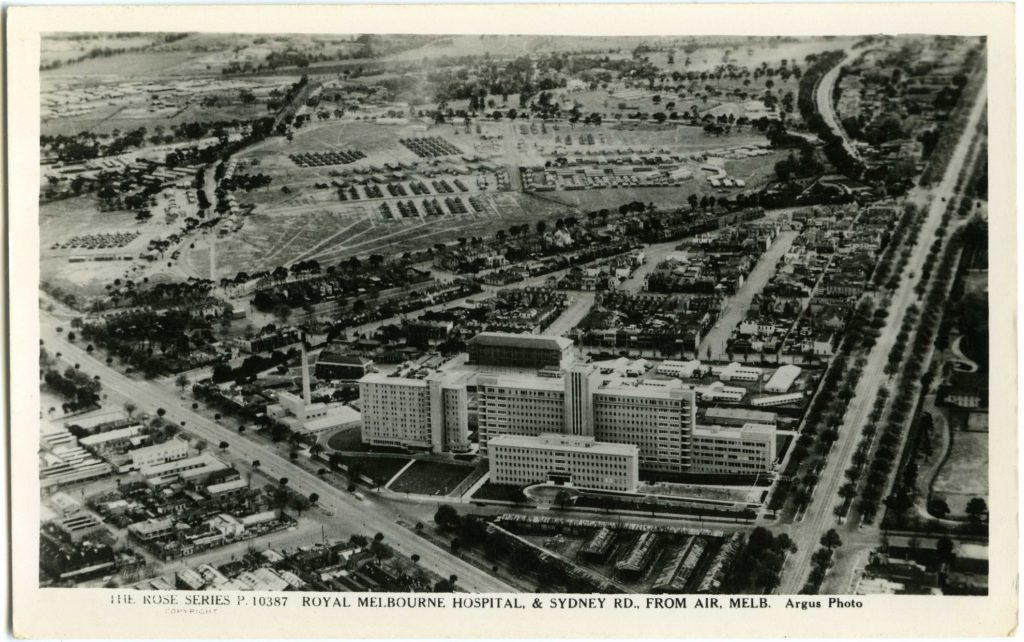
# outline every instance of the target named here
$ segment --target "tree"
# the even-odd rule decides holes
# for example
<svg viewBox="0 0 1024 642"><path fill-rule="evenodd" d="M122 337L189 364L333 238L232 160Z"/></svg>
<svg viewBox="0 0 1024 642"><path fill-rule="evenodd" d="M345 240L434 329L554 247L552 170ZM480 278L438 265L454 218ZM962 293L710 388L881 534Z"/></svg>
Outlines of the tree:
<svg viewBox="0 0 1024 642"><path fill-rule="evenodd" d="M554 499L554 502L557 507L564 509L568 507L572 502L572 497L568 491L563 489L558 491Z"/></svg>
<svg viewBox="0 0 1024 642"><path fill-rule="evenodd" d="M936 542L936 550L941 560L948 562L952 561L954 557L954 542L949 537L943 536Z"/></svg>
<svg viewBox="0 0 1024 642"><path fill-rule="evenodd" d="M319 494L314 492L309 495L309 500L312 505L316 505L319 500Z"/></svg>
<svg viewBox="0 0 1024 642"><path fill-rule="evenodd" d="M287 486L289 482L288 478L284 477L280 478L279 483L282 488Z"/></svg>
<svg viewBox="0 0 1024 642"><path fill-rule="evenodd" d="M929 501L927 507L929 513L940 519L944 518L951 512L947 502L942 499L936 498Z"/></svg>
<svg viewBox="0 0 1024 642"><path fill-rule="evenodd" d="M988 508L985 500L979 497L975 497L968 501L965 511L971 522L979 525L988 511Z"/></svg>
<svg viewBox="0 0 1024 642"><path fill-rule="evenodd" d="M447 504L440 505L435 513L434 520L438 526L445 530L453 530L458 524L459 516L456 510L451 506Z"/></svg>
<svg viewBox="0 0 1024 642"><path fill-rule="evenodd" d="M219 444L219 448L223 451L227 449L228 449L229 445L227 441L221 441Z"/></svg>
<svg viewBox="0 0 1024 642"><path fill-rule="evenodd" d="M184 373L180 373L175 379L175 383L179 389L183 391L189 382L188 378Z"/></svg>
<svg viewBox="0 0 1024 642"><path fill-rule="evenodd" d="M158 408L156 411L157 416L161 418L163 418L166 414L166 410L163 408Z"/></svg>
<svg viewBox="0 0 1024 642"><path fill-rule="evenodd" d="M835 529L829 529L821 538L820 542L822 546L830 550L840 547L842 545L842 541L838 533Z"/></svg>
<svg viewBox="0 0 1024 642"><path fill-rule="evenodd" d="M129 417L130 418L137 409L137 405L129 401L124 404L124 409Z"/></svg>
<svg viewBox="0 0 1024 642"><path fill-rule="evenodd" d="M370 552L380 561L391 558L394 554L390 547L386 545L381 541L375 540L369 547Z"/></svg>
<svg viewBox="0 0 1024 642"><path fill-rule="evenodd" d="M261 463L260 460L253 460L251 466L255 471L255 469L259 469L261 467Z"/></svg>

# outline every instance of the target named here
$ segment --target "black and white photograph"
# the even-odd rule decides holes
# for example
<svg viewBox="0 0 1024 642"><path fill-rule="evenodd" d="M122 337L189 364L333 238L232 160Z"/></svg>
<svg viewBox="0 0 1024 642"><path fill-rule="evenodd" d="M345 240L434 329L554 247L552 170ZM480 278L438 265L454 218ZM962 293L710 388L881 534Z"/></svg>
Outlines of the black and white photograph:
<svg viewBox="0 0 1024 642"><path fill-rule="evenodd" d="M444 605L521 609L619 603L652 610L719 608L858 608L872 596L933 598L990 596L990 403L990 348L1017 344L989 336L989 40L981 34L732 35L686 35L665 24L665 35L560 35L552 34L95 30L42 31L38 55L38 186L38 240L38 589L108 589L128 604L219 604L218 591L264 606L426 608ZM202 592L202 602L160 601L183 593Z"/></svg>

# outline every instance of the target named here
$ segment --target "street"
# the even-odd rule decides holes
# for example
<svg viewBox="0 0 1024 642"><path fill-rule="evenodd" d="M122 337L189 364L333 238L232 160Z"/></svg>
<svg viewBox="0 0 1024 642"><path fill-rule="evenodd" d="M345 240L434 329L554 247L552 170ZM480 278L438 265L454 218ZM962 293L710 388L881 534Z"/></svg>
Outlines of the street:
<svg viewBox="0 0 1024 642"><path fill-rule="evenodd" d="M843 67L853 61L862 52L854 50L850 52L837 64L828 71L820 80L815 95L815 99L818 110L827 125L840 137L847 152L855 159L860 159L859 153L841 124L835 110L832 99L834 88L840 72Z"/></svg>
<svg viewBox="0 0 1024 642"><path fill-rule="evenodd" d="M869 355L835 444L819 477L820 481L801 520L789 533L799 547L784 571L783 580L778 590L779 594L796 594L803 587L818 540L835 522L834 509L840 502L837 491L845 479L843 472L847 468L871 409L878 389L888 381L884 368L894 344L906 310L917 298L914 290L920 278L921 268L931 247L930 240L939 226L948 201L953 198L957 179L986 104L986 85L982 84L941 183L932 193L919 190L912 198L920 201L929 199L928 212L899 286L893 295L885 326Z"/></svg>
<svg viewBox="0 0 1024 642"><path fill-rule="evenodd" d="M594 305L596 296L596 292L574 292L569 295L571 299L569 306L545 329L544 334L560 336L564 335L577 326L586 316Z"/></svg>
<svg viewBox="0 0 1024 642"><path fill-rule="evenodd" d="M166 419L183 425L184 430L213 444L227 440L231 457L248 471L247 462L260 461L262 471L274 478L288 478L290 488L303 495L317 493L320 497L319 506L335 514L334 519L348 524L354 529L369 535L379 532L402 554L419 553L422 566L444 577L454 574L458 576L458 586L474 592L510 592L514 589L504 582L428 543L411 531L397 524L395 520L387 516L372 496L360 500L294 465L285 458L250 441L185 407L173 391L161 389L156 383L132 380L96 359L80 347L68 341L63 333L56 333L57 319L46 312L41 312L41 335L52 352L61 351L67 361L79 364L82 371L92 375L99 375L104 387L136 403L140 410L152 413L159 407L167 410Z"/></svg>
<svg viewBox="0 0 1024 642"><path fill-rule="evenodd" d="M733 331L746 317L754 296L761 292L774 272L778 262L791 248L799 233L793 229L781 232L761 257L738 291L727 299L725 308L717 323L702 340L697 355L710 354L710 360L724 360L726 356L725 344Z"/></svg>

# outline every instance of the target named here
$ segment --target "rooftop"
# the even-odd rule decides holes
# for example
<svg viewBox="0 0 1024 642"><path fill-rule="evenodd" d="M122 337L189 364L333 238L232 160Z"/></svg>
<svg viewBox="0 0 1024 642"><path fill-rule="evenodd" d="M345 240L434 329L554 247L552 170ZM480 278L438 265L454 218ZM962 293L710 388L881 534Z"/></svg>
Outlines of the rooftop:
<svg viewBox="0 0 1024 642"><path fill-rule="evenodd" d="M488 447L516 447L549 450L574 451L584 451L602 454L621 456L638 456L639 450L637 446L632 444L621 444L596 441L593 437L567 435L556 433L544 433L538 436L501 435L488 439Z"/></svg>
<svg viewBox="0 0 1024 642"><path fill-rule="evenodd" d="M325 350L318 355L316 363L321 364L323 363L337 365L345 365L365 367L371 364L372 362L364 358L357 356Z"/></svg>
<svg viewBox="0 0 1024 642"><path fill-rule="evenodd" d="M574 343L569 339L560 336L546 335L519 334L499 332L483 332L478 334L469 341L469 345L514 347L534 349L549 349L563 351L571 347Z"/></svg>

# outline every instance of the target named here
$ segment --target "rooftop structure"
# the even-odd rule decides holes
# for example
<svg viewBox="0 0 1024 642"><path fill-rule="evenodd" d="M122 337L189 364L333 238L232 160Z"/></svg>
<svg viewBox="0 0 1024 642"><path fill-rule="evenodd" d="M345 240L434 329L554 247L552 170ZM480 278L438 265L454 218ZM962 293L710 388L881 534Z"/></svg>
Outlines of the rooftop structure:
<svg viewBox="0 0 1024 642"><path fill-rule="evenodd" d="M801 368L795 365L790 364L786 364L777 369L765 385L765 391L771 393L787 393L793 384L801 374Z"/></svg>
<svg viewBox="0 0 1024 642"><path fill-rule="evenodd" d="M572 341L563 337L544 335L516 334L496 332L483 332L470 339L467 345L469 356L469 363L474 365L538 369L550 366L565 368L569 366L574 359Z"/></svg>

